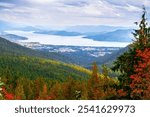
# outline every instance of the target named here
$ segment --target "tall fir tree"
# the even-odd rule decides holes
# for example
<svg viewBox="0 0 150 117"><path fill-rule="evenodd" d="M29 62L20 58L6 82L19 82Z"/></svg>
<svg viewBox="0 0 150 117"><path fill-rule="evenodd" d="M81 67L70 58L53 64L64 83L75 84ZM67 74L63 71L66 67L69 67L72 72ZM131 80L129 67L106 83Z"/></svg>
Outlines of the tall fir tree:
<svg viewBox="0 0 150 117"><path fill-rule="evenodd" d="M48 100L49 98L48 93L48 89L46 84L43 85L43 90L40 92L38 100Z"/></svg>
<svg viewBox="0 0 150 117"><path fill-rule="evenodd" d="M24 92L24 90L23 85L18 83L16 88L15 91L15 99L18 100L22 100L26 99Z"/></svg>
<svg viewBox="0 0 150 117"><path fill-rule="evenodd" d="M139 58L136 57L136 51L139 50L143 50L148 47L150 47L150 27L149 29L146 17L146 11L144 6L143 10L143 14L140 22L139 25L136 23L139 27L139 29L135 30L135 32L133 34L135 39L133 43L127 47L129 48L128 51L123 54L117 58L117 59L114 63L112 70L116 71L120 71L121 73L118 78L120 82L120 87L118 88L122 88L124 92L125 91L127 95L122 98L129 99L133 98L131 96L131 94L132 90L130 86L131 82L132 84L132 79L129 77L133 74L135 74L135 70L134 66L138 64Z"/></svg>
<svg viewBox="0 0 150 117"><path fill-rule="evenodd" d="M88 92L88 99L92 100L91 99L93 100L102 99L103 99L104 93L102 89L102 87L101 83L102 83L100 80L100 78L98 72L98 68L96 63L93 64L92 72L92 76L91 77L88 81L88 86L87 84Z"/></svg>

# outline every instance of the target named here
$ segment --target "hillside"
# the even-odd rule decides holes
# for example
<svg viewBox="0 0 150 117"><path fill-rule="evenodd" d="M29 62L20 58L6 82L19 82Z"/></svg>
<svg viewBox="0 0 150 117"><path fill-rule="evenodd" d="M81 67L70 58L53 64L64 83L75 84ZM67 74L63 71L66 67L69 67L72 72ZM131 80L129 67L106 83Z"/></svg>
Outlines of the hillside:
<svg viewBox="0 0 150 117"><path fill-rule="evenodd" d="M0 37L0 56L5 55L12 55L27 56L38 57L43 58L57 60L65 62L69 62L68 63L72 60L64 56L54 52L48 53L50 52L42 52L37 50L33 50L19 45L15 43L13 43L5 39Z"/></svg>
<svg viewBox="0 0 150 117"><path fill-rule="evenodd" d="M63 79L68 78L66 77L71 76L75 78L80 78L85 75L87 75L87 73L84 73L85 70L86 72L86 69L82 68L81 67L63 63L55 60L59 60L66 61L68 60L65 58L62 57L64 56L54 53L46 53L29 49L8 41L2 38L0 38L0 76L7 76L7 75L15 77L26 77L31 79L39 77L49 78L62 80ZM83 69L81 71L83 70L83 73L82 72L81 73L79 69ZM46 58L51 58L49 59L44 59ZM87 72L89 72L88 69ZM56 59L54 60L51 59Z"/></svg>
<svg viewBox="0 0 150 117"><path fill-rule="evenodd" d="M110 32L99 34L86 36L83 38L87 38L99 41L109 41L112 42L110 41L115 42L131 42L132 40L132 32L131 34L132 30L128 29L125 30L118 30Z"/></svg>
<svg viewBox="0 0 150 117"><path fill-rule="evenodd" d="M62 81L69 77L69 76L74 78L77 79L84 79L85 75L87 77L89 73L91 72L81 67L73 65L63 63L56 61L44 59L36 58L32 57L28 57L22 56L23 57L16 56L18 57L12 56L1 56L0 59L0 76L3 77L19 78L22 77L31 79L35 79L39 77L52 79L54 80L58 80Z"/></svg>
<svg viewBox="0 0 150 117"><path fill-rule="evenodd" d="M29 39L28 38L16 35L12 34L4 34L0 35L0 37L4 38L10 41L25 40Z"/></svg>
<svg viewBox="0 0 150 117"><path fill-rule="evenodd" d="M99 65L105 64L109 66L112 66L112 64L116 59L118 57L125 52L128 51L128 46L124 48L119 49L121 50L115 51L110 55L105 55L103 61L100 61L99 58L96 60L96 63Z"/></svg>

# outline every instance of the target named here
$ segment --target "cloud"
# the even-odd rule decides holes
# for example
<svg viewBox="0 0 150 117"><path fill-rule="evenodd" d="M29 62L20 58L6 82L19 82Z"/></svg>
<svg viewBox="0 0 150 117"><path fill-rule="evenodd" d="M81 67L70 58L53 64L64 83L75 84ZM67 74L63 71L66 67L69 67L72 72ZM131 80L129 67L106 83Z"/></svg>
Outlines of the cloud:
<svg viewBox="0 0 150 117"><path fill-rule="evenodd" d="M63 0L65 1L62 1L64 5L78 7L83 7L89 5L89 1L87 0L78 0L74 1L76 0L71 0L67 1Z"/></svg>
<svg viewBox="0 0 150 117"><path fill-rule="evenodd" d="M5 3L1 3L0 1L0 8L1 10L9 8L13 8L14 6L14 4Z"/></svg>
<svg viewBox="0 0 150 117"><path fill-rule="evenodd" d="M141 9L143 4L147 7L148 13L149 15L150 7L150 1L148 0L136 0L136 2L132 0L120 0L122 1L114 0L0 0L0 20L2 20L21 23L23 24L34 25L41 25L52 26L57 25L57 26L78 25L101 25L99 24L106 25L131 25L140 18L142 11Z"/></svg>

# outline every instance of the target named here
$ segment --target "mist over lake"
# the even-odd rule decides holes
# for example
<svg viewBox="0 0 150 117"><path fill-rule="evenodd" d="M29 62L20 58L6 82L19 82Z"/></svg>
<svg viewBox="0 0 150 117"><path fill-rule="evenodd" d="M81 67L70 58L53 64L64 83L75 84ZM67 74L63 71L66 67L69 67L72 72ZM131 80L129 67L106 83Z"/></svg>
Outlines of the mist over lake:
<svg viewBox="0 0 150 117"><path fill-rule="evenodd" d="M75 46L84 46L101 47L125 47L129 44L131 43L128 42L116 42L100 41L95 41L91 39L82 38L84 37L84 35L82 36L59 36L53 35L41 34L37 34L33 32L29 31L31 32L24 31L20 31L14 30L16 31L4 31L7 33L13 34L26 37L29 39L27 40L18 40L21 42L39 42L40 44L51 45L58 45Z"/></svg>

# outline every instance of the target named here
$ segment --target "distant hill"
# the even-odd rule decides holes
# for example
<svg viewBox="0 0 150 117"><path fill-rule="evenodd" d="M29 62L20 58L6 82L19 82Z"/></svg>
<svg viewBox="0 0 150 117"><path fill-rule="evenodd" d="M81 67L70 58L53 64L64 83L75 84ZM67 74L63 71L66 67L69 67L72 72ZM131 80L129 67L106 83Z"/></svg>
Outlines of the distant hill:
<svg viewBox="0 0 150 117"><path fill-rule="evenodd" d="M105 41L120 42L131 42L133 37L132 34L132 30L130 29L126 29L128 30L118 30L111 32L100 34L92 35L83 37L85 38L94 39L92 40L101 41Z"/></svg>
<svg viewBox="0 0 150 117"><path fill-rule="evenodd" d="M105 55L103 61L101 62L102 61L98 59L96 60L97 64L102 65L103 64L107 64L105 65L111 66L112 64L116 59L118 57L125 52L128 51L129 46L128 48L128 46L124 48L119 49L121 50L115 51L110 55Z"/></svg>
<svg viewBox="0 0 150 117"><path fill-rule="evenodd" d="M40 31L41 29L36 27L30 26L23 26L25 27L21 27L17 28L17 30L26 31Z"/></svg>
<svg viewBox="0 0 150 117"><path fill-rule="evenodd" d="M61 31L37 31L34 33L43 34L55 35L62 36L78 36L83 34L77 32L73 32Z"/></svg>
<svg viewBox="0 0 150 117"><path fill-rule="evenodd" d="M112 26L98 25L100 26L95 25L97 26L91 25L78 25L76 26L72 26L68 27L65 29L64 30L71 32L86 33L94 32L92 33L101 32L110 32L121 29L128 29L126 27Z"/></svg>
<svg viewBox="0 0 150 117"><path fill-rule="evenodd" d="M43 58L57 60L69 63L69 62L72 60L60 54L53 52L42 52L37 50L33 50L19 45L15 43L9 41L5 39L0 37L0 56L3 55L11 55L26 56L30 56Z"/></svg>
<svg viewBox="0 0 150 117"><path fill-rule="evenodd" d="M24 40L27 40L29 38L25 37L24 37L12 34L3 34L1 35L0 36L0 37L4 38L10 41Z"/></svg>

